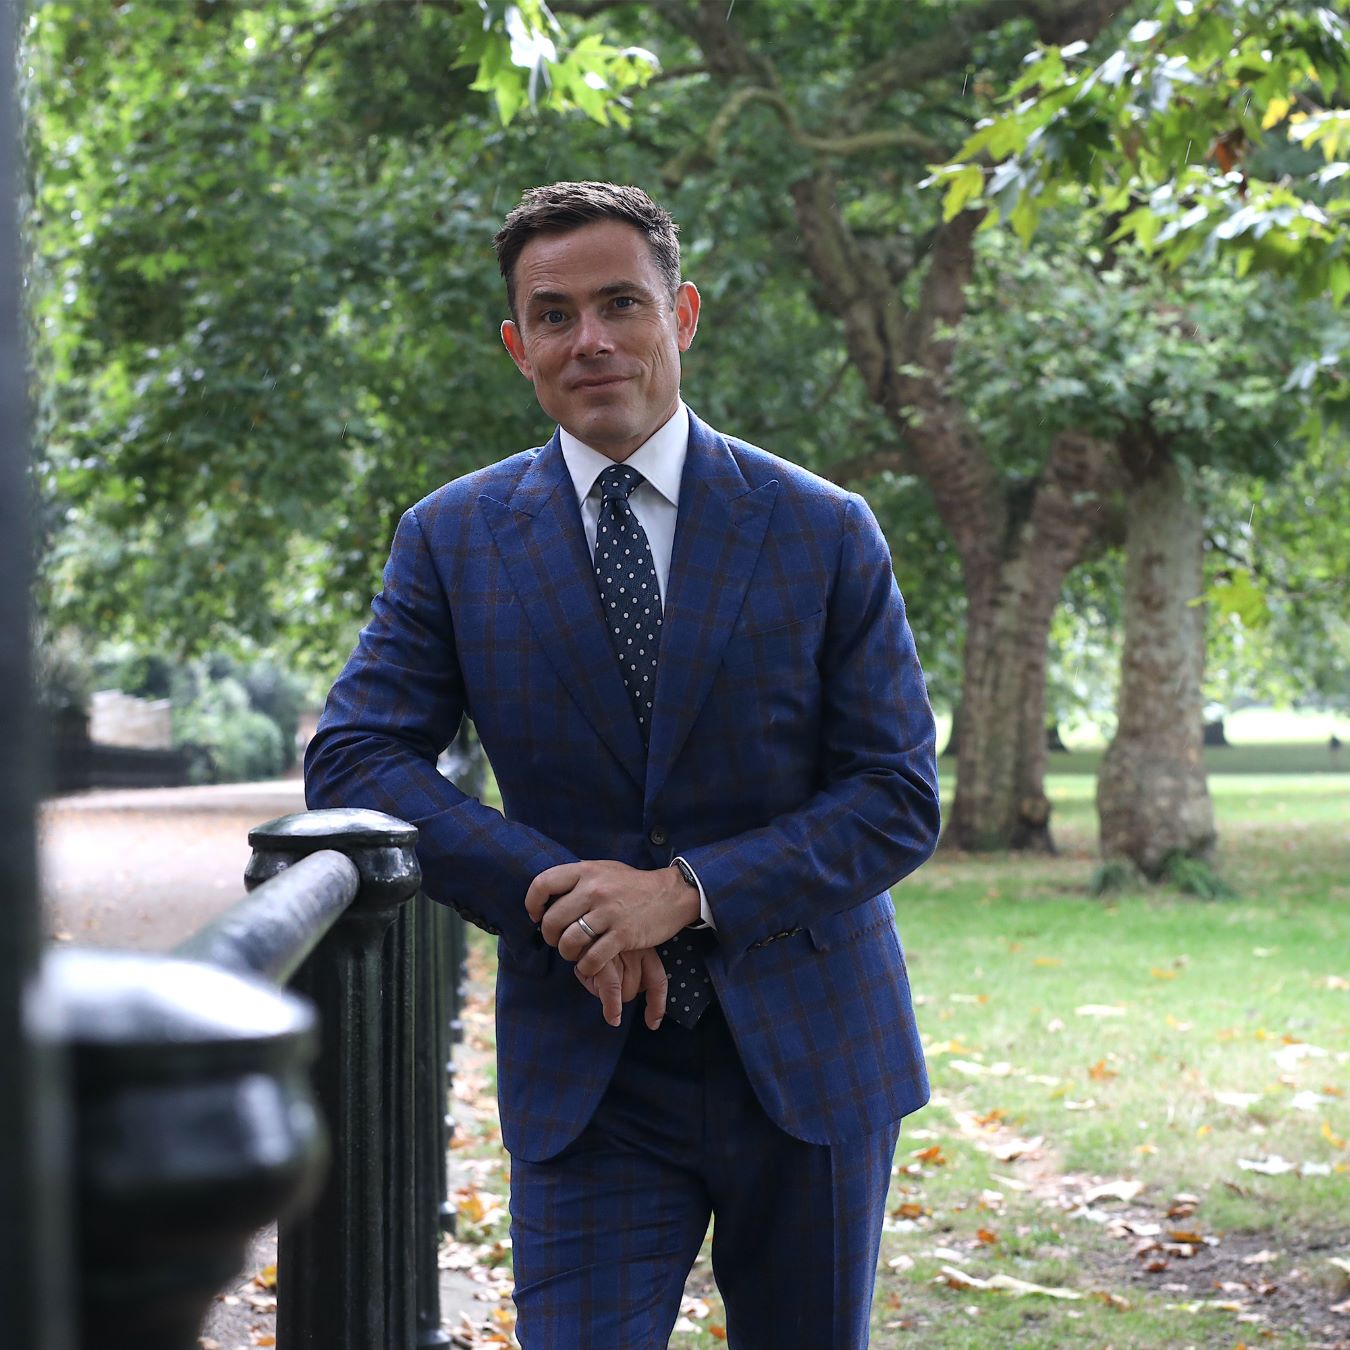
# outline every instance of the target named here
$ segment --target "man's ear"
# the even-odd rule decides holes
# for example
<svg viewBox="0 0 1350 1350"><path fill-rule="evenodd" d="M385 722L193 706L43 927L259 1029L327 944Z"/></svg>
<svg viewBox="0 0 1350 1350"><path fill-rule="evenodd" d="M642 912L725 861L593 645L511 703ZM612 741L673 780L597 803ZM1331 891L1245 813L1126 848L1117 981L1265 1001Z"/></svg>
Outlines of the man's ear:
<svg viewBox="0 0 1350 1350"><path fill-rule="evenodd" d="M701 300L699 293L692 282L682 282L677 290L675 300L675 311L677 322L677 343L679 351L683 352L688 350L692 343L697 329Z"/></svg>
<svg viewBox="0 0 1350 1350"><path fill-rule="evenodd" d="M513 361L523 376L533 384L532 367L526 353L524 341L517 324L509 318L502 323L500 331L502 340Z"/></svg>

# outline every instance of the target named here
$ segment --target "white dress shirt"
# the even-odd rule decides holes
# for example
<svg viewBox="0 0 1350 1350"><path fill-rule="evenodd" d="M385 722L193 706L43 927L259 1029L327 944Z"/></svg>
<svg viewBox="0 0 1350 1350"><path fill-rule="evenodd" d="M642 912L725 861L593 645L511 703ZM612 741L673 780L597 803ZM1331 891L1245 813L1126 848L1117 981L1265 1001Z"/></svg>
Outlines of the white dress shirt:
<svg viewBox="0 0 1350 1350"><path fill-rule="evenodd" d="M679 491L688 447L689 413L681 401L672 417L623 462L641 474L644 480L628 498L631 509L647 534L663 606L666 599L678 508ZM598 480L602 472L616 462L582 442L564 428L559 428L562 453L578 498L586 540L593 561L602 495ZM698 882L701 923L716 927L702 885Z"/></svg>
<svg viewBox="0 0 1350 1350"><path fill-rule="evenodd" d="M687 452L689 422L687 409L681 401L672 417L623 462L641 474L644 480L632 493L628 502L647 535L663 604L665 603L677 513L680 484ZM589 447L562 427L561 432L562 452L577 495L588 545L593 561L602 493L597 481L603 471L616 461Z"/></svg>

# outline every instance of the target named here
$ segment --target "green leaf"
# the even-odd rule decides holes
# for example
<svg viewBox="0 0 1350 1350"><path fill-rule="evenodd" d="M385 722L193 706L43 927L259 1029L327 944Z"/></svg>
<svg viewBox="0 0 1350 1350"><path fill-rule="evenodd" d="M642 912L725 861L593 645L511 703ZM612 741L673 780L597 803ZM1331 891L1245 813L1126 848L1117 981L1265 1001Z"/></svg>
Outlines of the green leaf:
<svg viewBox="0 0 1350 1350"><path fill-rule="evenodd" d="M961 167L950 180L943 201L943 220L948 223L959 214L971 200L977 198L982 192L984 185L984 172L978 164L968 164Z"/></svg>

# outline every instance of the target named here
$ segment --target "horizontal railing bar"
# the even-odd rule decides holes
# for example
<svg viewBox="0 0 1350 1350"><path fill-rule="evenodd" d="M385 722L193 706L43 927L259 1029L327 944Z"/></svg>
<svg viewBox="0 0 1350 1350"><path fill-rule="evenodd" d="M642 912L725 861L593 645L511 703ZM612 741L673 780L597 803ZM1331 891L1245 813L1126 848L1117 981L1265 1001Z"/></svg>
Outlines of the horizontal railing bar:
<svg viewBox="0 0 1350 1350"><path fill-rule="evenodd" d="M281 986L287 982L355 898L361 881L357 867L346 855L325 849L303 858L262 884L225 913L174 949L176 956L259 976Z"/></svg>

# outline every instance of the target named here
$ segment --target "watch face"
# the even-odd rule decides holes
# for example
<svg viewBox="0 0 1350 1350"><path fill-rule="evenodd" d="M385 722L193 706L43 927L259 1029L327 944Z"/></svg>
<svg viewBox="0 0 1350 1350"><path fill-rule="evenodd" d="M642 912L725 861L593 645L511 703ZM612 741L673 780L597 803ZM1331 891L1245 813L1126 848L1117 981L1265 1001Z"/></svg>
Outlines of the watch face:
<svg viewBox="0 0 1350 1350"><path fill-rule="evenodd" d="M697 881L692 869L688 863L682 858L676 858L673 863L683 879L689 886L697 888Z"/></svg>

